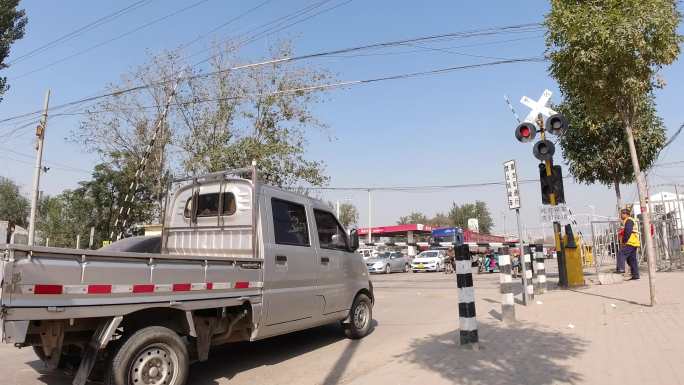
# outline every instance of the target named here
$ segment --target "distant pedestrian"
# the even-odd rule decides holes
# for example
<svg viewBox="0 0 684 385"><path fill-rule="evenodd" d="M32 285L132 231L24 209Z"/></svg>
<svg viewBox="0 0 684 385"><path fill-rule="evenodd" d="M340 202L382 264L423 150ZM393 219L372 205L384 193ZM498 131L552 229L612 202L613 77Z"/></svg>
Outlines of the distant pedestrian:
<svg viewBox="0 0 684 385"><path fill-rule="evenodd" d="M639 232L634 219L630 215L630 211L624 208L621 212L621 218L623 222L623 232L621 242L622 244L617 256L617 266L616 273L621 274L625 274L625 260L631 269L631 280L637 280L640 278L639 273L639 269L636 252L640 245Z"/></svg>

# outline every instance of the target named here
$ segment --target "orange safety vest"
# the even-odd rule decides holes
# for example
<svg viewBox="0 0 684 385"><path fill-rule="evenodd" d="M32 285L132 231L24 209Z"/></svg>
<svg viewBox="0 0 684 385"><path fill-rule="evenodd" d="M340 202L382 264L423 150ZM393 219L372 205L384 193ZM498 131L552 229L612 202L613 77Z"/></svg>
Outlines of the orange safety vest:
<svg viewBox="0 0 684 385"><path fill-rule="evenodd" d="M626 245L627 245L635 247L640 247L640 245L639 230L638 225L634 219L630 217L629 217L623 221L623 230L626 223L626 222L631 220L633 224L632 229L632 233L628 239L626 243Z"/></svg>

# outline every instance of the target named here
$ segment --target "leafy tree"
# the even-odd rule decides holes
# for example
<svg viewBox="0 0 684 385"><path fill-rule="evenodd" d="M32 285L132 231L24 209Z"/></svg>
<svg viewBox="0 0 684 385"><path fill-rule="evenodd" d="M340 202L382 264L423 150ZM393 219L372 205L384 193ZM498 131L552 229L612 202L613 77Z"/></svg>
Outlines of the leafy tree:
<svg viewBox="0 0 684 385"><path fill-rule="evenodd" d="M19 186L9 179L4 177L0 177L0 220L6 220L19 226L26 227L28 226L27 219L29 214L30 206L29 200L20 193Z"/></svg>
<svg viewBox="0 0 684 385"><path fill-rule="evenodd" d="M343 226L346 228L350 228L350 225L355 225L358 223L359 215L357 208L353 204L347 203L340 203L340 217L338 218Z"/></svg>
<svg viewBox="0 0 684 385"><path fill-rule="evenodd" d="M551 60L549 71L557 81L565 100L580 98L588 117L596 121L616 119L624 130L636 179L641 207L646 207L647 190L645 178L641 173L634 132L644 111L640 106L647 101L654 88L661 87L664 83L656 77L658 70L676 60L680 52L680 45L684 40L677 32L681 17L675 0L607 0L581 1L551 0L551 11L546 15L545 24L549 28L546 36L547 52ZM648 230L644 235L650 278L655 274L655 251L651 234ZM649 279L651 304L655 304L655 288L653 279ZM650 216L648 212L642 212L645 229L650 227Z"/></svg>
<svg viewBox="0 0 684 385"><path fill-rule="evenodd" d="M290 63L254 67L241 70L228 70L241 62L237 57L239 52L232 46L218 47L210 65L211 77L186 63L179 52L166 53L152 58L149 62L124 77L120 85L111 87L111 92L141 84L153 84L150 88L114 96L99 103L73 135L73 139L84 144L88 150L100 152L109 163L113 155L123 157L126 165L138 162L153 135L164 106L176 82L180 81L161 133L156 142L148 166L149 181L159 181L157 177L170 168L192 175L247 166L256 159L262 181L284 187L291 187L298 184L322 185L328 181L323 162L306 159L306 133L313 129L322 130L327 127L312 113L312 106L322 101L321 91L306 90L328 78L327 72ZM291 46L279 43L271 52L273 59L292 55ZM157 182L156 194L161 196L163 184ZM181 69L185 69L183 77L177 76Z"/></svg>
<svg viewBox="0 0 684 385"><path fill-rule="evenodd" d="M467 228L467 223L469 218L477 218L479 223L479 232L483 234L490 234L493 225L493 221L491 215L485 202L481 201L477 201L474 203L468 203L460 205L453 203L448 215L453 226L464 228Z"/></svg>
<svg viewBox="0 0 684 385"><path fill-rule="evenodd" d="M0 69L4 69L8 67L4 60L10 55L10 48L13 43L24 36L24 30L27 22L27 18L23 9L19 10L17 8L19 0L0 0ZM2 101L2 97L9 88L6 77L0 77L0 101Z"/></svg>
<svg viewBox="0 0 684 385"><path fill-rule="evenodd" d="M79 187L73 190L66 190L54 197L46 197L40 202L37 229L43 239L50 238L50 245L66 247L74 247L77 235L82 238L81 247L87 247L91 227L95 227L94 242L95 247L102 245L102 241L111 239L111 233L117 234L118 229L113 226L118 216L119 208L118 204L123 201L123 196L128 193L128 188L133 179L134 170L118 170L106 164L99 164L94 169L91 180L80 182ZM143 186L136 197L126 208L132 208L127 220L131 225L151 222L156 216L154 200L150 191ZM126 230L130 236L131 228L127 226Z"/></svg>
<svg viewBox="0 0 684 385"><path fill-rule="evenodd" d="M412 212L407 216L401 216L397 222L397 224L401 225L404 224L426 224L430 221L429 220L425 214L417 212Z"/></svg>
<svg viewBox="0 0 684 385"><path fill-rule="evenodd" d="M628 145L621 122L616 119L608 119L594 120L588 116L582 101L578 97L564 102L556 109L567 117L571 128L565 134L560 137L560 144L563 150L563 154L571 172L578 181L589 184L599 183L614 187L616 195L618 209L623 207L620 184L634 183L634 170L631 163ZM640 111L634 130L635 144L640 151L638 152L639 162L643 169L648 169L656 162L659 151L666 141L665 128L662 121L656 114L651 97L639 105Z"/></svg>
<svg viewBox="0 0 684 385"><path fill-rule="evenodd" d="M435 227L446 227L451 226L451 221L449 217L445 214L443 213L437 213L434 217L429 219L428 222L429 225Z"/></svg>

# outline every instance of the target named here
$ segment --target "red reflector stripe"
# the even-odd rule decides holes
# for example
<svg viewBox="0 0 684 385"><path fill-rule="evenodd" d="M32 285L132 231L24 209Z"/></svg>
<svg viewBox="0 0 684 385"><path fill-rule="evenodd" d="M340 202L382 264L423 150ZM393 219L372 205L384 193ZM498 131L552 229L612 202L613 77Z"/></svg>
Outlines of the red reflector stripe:
<svg viewBox="0 0 684 385"><path fill-rule="evenodd" d="M242 289L249 288L249 282L236 282L235 284L235 288L238 289Z"/></svg>
<svg viewBox="0 0 684 385"><path fill-rule="evenodd" d="M212 290L213 288L213 283L211 282L207 282L206 285L207 290Z"/></svg>
<svg viewBox="0 0 684 385"><path fill-rule="evenodd" d="M62 294L63 292L63 286L61 285L47 284L37 284L35 285L34 286L34 293L37 294Z"/></svg>
<svg viewBox="0 0 684 385"><path fill-rule="evenodd" d="M106 284L90 284L92 285L88 285L88 294L111 294L112 290L112 285Z"/></svg>
<svg viewBox="0 0 684 385"><path fill-rule="evenodd" d="M138 285L133 285L133 293L149 293L154 292L154 285L152 284L136 284Z"/></svg>
<svg viewBox="0 0 684 385"><path fill-rule="evenodd" d="M177 284L173 284L172 286L172 290L175 291L190 291L191 289L191 284L189 283L179 283Z"/></svg>

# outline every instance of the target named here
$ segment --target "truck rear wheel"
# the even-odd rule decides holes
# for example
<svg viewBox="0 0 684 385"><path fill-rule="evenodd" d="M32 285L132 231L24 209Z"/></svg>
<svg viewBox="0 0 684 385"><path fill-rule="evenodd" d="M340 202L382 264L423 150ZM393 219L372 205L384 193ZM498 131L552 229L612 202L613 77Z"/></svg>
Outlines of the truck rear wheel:
<svg viewBox="0 0 684 385"><path fill-rule="evenodd" d="M189 359L187 346L175 332L165 327L153 326L138 330L127 338L119 347L109 365L105 385L184 385L188 376L189 366Z"/></svg>
<svg viewBox="0 0 684 385"><path fill-rule="evenodd" d="M350 310L350 322L345 325L345 333L349 339L360 339L366 336L370 331L372 319L372 302L369 297L362 293L357 295Z"/></svg>

